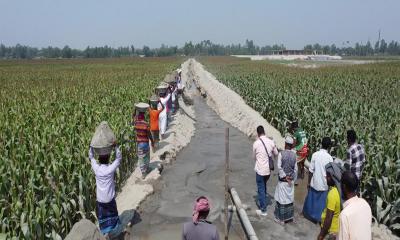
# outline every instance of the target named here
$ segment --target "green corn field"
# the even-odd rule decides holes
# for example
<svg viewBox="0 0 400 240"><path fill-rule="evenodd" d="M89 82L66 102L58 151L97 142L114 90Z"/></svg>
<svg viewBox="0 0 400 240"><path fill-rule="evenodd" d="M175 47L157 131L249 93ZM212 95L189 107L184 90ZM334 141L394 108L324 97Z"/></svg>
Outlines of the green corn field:
<svg viewBox="0 0 400 240"><path fill-rule="evenodd" d="M130 122L134 102L147 101L154 88L164 77L169 72L176 68L181 61L177 58L163 58L141 59L70 60L0 61L0 172L1 176L0 193L0 232L8 238L25 239L58 239L65 236L75 222L84 217L95 221L95 179L87 155L90 141L96 127L103 120L108 121L122 146L123 160L117 174L117 191L133 170L135 162L135 149L134 136Z"/></svg>
<svg viewBox="0 0 400 240"><path fill-rule="evenodd" d="M332 150L332 154L342 159L346 159L346 131L351 128L356 130L360 142L366 147L367 161L363 174L362 185L362 195L371 205L373 213L378 222L385 224L398 234L400 229L400 61L348 66L326 66L314 69L297 68L260 61L254 61L229 57L220 57L208 58L204 57L199 59L220 81L241 95L248 104L259 112L283 134L287 133L288 123L294 119L298 119L303 128L308 132L309 142L311 146L311 153L318 149L320 139L325 136L329 136L335 140L335 146Z"/></svg>

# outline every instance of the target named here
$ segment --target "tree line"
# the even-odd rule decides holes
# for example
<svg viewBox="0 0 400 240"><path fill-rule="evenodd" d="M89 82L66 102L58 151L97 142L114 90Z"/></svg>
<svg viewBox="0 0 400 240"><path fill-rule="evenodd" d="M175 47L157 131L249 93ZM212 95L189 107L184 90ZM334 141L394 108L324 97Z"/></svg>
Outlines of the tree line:
<svg viewBox="0 0 400 240"><path fill-rule="evenodd" d="M270 54L276 51L287 49L283 44L278 44L262 46L258 46L251 40L246 40L244 44L234 44L226 45L213 43L209 40L205 40L198 43L186 42L183 47L162 45L158 48L151 48L147 46L140 48L135 48L133 45L129 46L114 48L109 46L93 47L88 46L85 50L73 49L68 46L61 48L55 47L37 48L18 44L14 46L6 46L0 43L0 58L5 59L21 59L44 58L97 58L128 57L140 56L151 57L155 56L159 57L183 55L188 56L204 55L209 56L236 55L261 55ZM364 43L356 43L352 46L347 42L342 44L342 47L338 47L334 44L330 45L310 44L306 45L303 49L307 52L312 53L335 55L358 56L387 55L400 55L400 43L396 41L392 41L388 43L383 39L372 45L370 41Z"/></svg>

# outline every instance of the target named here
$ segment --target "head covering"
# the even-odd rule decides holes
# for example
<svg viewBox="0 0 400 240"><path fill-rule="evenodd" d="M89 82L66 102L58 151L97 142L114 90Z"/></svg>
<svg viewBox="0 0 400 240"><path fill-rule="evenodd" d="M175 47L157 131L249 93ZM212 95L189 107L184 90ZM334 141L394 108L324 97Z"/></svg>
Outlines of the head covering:
<svg viewBox="0 0 400 240"><path fill-rule="evenodd" d="M196 201L194 205L193 213L193 217L192 217L194 225L195 224L197 224L199 219L199 212L206 212L210 210L210 207L208 199L205 197L199 197Z"/></svg>
<svg viewBox="0 0 400 240"><path fill-rule="evenodd" d="M294 140L291 136L287 136L285 139L285 143L292 145L293 145L294 141Z"/></svg>
<svg viewBox="0 0 400 240"><path fill-rule="evenodd" d="M333 180L339 192L340 196L342 196L342 191L340 181L341 183L342 172L343 174L344 170L343 167L339 164L337 163L331 162L327 164L326 163L325 168L327 175L329 173Z"/></svg>

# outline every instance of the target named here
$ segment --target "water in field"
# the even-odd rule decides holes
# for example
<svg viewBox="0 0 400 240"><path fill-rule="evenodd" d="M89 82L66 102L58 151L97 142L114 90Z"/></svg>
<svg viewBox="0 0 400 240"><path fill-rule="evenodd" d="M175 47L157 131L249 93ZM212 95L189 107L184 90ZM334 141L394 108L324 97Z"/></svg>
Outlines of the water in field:
<svg viewBox="0 0 400 240"><path fill-rule="evenodd" d="M162 175L162 179L156 187L156 192L143 203L139 211L140 217L140 222L132 226L131 239L181 239L182 227L183 223L191 220L193 202L198 196L205 195L211 200L212 208L208 219L218 226L221 240L224 236L223 218L224 192L225 132L225 127L230 127L230 185L236 188L243 203L252 207L247 212L259 239L309 239L316 238L318 227L299 217L298 214L301 210L305 192L305 185L297 186L296 201L300 204L296 204L297 224L291 224L284 226L277 224L273 221L273 204L268 207L268 217L260 218L255 215L256 206L255 202L256 190L254 167L252 156L252 141L239 131L220 119L218 115L208 106L202 97L196 96L194 100L194 107L196 114L196 132L188 146L183 149L177 156L176 161L165 169ZM236 213L230 213L231 219L229 239L246 239L239 220ZM271 200L277 181L276 170L268 182L268 193Z"/></svg>

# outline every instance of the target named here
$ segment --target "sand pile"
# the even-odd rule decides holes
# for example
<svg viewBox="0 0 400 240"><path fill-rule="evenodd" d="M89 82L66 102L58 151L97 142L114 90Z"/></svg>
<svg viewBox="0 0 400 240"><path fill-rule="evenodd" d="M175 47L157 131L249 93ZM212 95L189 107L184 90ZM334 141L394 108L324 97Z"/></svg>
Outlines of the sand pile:
<svg viewBox="0 0 400 240"><path fill-rule="evenodd" d="M256 137L256 127L260 125L264 126L267 136L273 138L279 148L283 148L284 144L284 140L280 132L271 125L256 111L246 104L244 100L236 93L221 83L210 73L206 71L202 65L193 59L191 59L183 65L190 67L192 72L193 77L197 85L201 87L201 89L207 97L208 104L219 114L222 119L237 128L248 136L254 138Z"/></svg>

